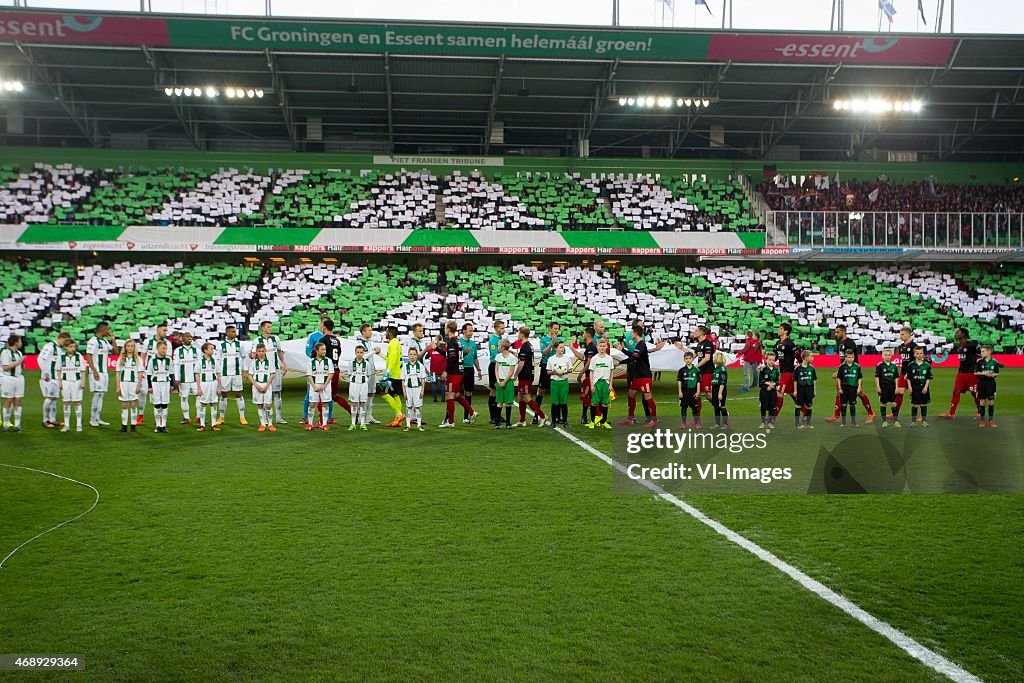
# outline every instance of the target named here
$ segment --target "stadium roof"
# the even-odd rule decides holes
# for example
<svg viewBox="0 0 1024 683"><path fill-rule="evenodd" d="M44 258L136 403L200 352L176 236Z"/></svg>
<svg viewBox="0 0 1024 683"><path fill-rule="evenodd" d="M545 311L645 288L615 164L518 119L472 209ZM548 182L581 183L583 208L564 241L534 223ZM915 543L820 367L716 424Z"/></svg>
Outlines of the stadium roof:
<svg viewBox="0 0 1024 683"><path fill-rule="evenodd" d="M376 23L107 14L81 18L50 12L0 10L0 79L23 79L25 92L0 94L4 143L233 150L390 151L409 153L576 154L578 141L587 138L591 156L654 156L838 160L894 151L918 152L920 159L1015 161L1024 159L1024 36L843 35L832 33L740 33L396 22ZM870 96L924 101L922 112L869 117L833 109L834 99ZM164 86L256 87L265 91L263 99L189 98L164 95ZM709 107L639 108L619 105L619 97L649 96L708 98ZM361 44L364 35L385 32L432 37L453 47L437 47L418 39L385 47ZM581 48L567 54L564 36L578 38ZM610 39L611 48L596 50L594 40ZM322 140L316 140L317 119L322 124Z"/></svg>

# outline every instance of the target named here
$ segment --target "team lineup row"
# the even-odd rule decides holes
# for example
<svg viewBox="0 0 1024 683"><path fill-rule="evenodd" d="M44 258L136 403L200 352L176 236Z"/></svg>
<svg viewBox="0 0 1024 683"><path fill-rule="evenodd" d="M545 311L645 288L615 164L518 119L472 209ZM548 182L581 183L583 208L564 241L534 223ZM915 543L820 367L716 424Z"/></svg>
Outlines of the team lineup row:
<svg viewBox="0 0 1024 683"><path fill-rule="evenodd" d="M107 358L116 354L115 393L121 408L121 431L135 431L143 422L147 399L152 403L156 432L166 432L170 393L178 393L184 424L192 424L190 398L195 398L198 431L218 430L226 415L228 398L234 396L241 425L247 425L242 386L249 384L262 431L275 431L283 423L282 381L287 367L281 341L266 321L246 352L234 326L226 327L224 339L195 344L187 331L173 350L166 323L157 327L154 336L142 344L130 339L119 345L106 322L98 324L82 355L77 342L64 332L45 344L38 355L45 427L70 431L73 413L77 431L83 430L82 405L87 377L91 394L90 427L108 426L101 414L110 383ZM482 375L472 323L446 322L443 336L426 339L423 324L414 324L404 345L393 325L385 331L386 350L374 341L372 326L364 323L355 338L354 359L342 361L342 344L330 319L322 316L320 329L309 337L304 372L308 384L302 422L307 430L331 428L335 403L351 413L350 431L380 423L373 416L373 401L379 394L395 414L388 426L423 431L422 404L428 383L443 382L447 413L440 428L454 428L456 404L463 406L465 423L474 423L479 415L471 404L476 382ZM581 424L609 429L608 413L615 367L625 364L628 392L628 415L619 424L635 424L638 397L644 410L646 426L659 425L649 353L665 347L665 341L650 339L643 321L637 319L627 337L614 346L623 358L613 357L608 333L600 319L583 332L583 344L568 343L558 323L551 323L535 350L529 327L518 328L514 339L507 338L505 321L497 320L487 346L490 423L497 428L526 425L527 411L532 411L535 426L568 427L569 379L575 375L582 405ZM752 339L742 356L745 366L756 367L762 428L773 429L787 394L794 402L796 427L809 429L817 382L812 350L800 350L791 338L792 326L783 322L773 351L763 352L760 339ZM909 327L902 329L896 349L886 348L873 376L884 426L901 427L899 416L907 389L911 391L912 425L926 426L933 369ZM701 428L702 398L712 403L716 427L728 428L726 353L717 350L710 328L699 325L689 338L693 346L676 342L685 360L676 377L683 427ZM992 346L977 344L961 329L955 333L960 364L947 417L954 418L961 394L972 394L981 426L993 426L996 380L1001 365L992 357ZM833 334L843 363L832 376L836 387L835 412L826 421L857 426L856 402L863 403L870 423L876 416L864 388L865 374L858 362L858 347L839 324ZM25 382L20 337L12 334L0 354L0 395L3 401L3 429L20 431ZM545 394L550 395L550 420L541 407ZM64 422L57 421L58 397L63 404ZM382 356L385 370L378 372L375 356ZM338 390L342 380L348 381L347 397ZM520 419L513 424L511 412L518 405Z"/></svg>

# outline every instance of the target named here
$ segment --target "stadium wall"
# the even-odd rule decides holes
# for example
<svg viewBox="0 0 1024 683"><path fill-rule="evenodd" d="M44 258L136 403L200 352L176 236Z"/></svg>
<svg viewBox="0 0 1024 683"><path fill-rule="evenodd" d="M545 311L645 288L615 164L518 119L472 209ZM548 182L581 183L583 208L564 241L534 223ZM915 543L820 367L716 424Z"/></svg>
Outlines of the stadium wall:
<svg viewBox="0 0 1024 683"><path fill-rule="evenodd" d="M564 173L660 173L669 174L698 173L721 179L739 171L756 179L762 178L764 165L774 165L782 175L801 175L819 171L838 172L841 178L874 178L883 174L895 181L911 181L933 176L940 182L1001 184L1023 173L1024 165L1009 163L892 163L882 162L754 161L700 159L571 158L567 157L453 157L425 155L394 155L295 153L224 152L57 148L41 147L5 147L0 152L0 165L46 163L71 163L91 168L183 166L200 167L227 167L333 169L357 171L365 169L396 170L400 168L417 169L426 168L439 175L445 175L456 169L466 172L476 169L511 174L521 171ZM447 163L416 163L428 159ZM385 158L402 163L384 163Z"/></svg>

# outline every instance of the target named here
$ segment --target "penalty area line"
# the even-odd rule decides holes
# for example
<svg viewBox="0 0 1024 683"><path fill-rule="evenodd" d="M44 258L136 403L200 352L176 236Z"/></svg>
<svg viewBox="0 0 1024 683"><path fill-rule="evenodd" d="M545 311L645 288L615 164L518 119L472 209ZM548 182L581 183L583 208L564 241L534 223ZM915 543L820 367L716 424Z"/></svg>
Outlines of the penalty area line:
<svg viewBox="0 0 1024 683"><path fill-rule="evenodd" d="M787 575L803 587L891 642L910 656L931 669L958 683L981 683L981 679L934 651L926 647L886 622L875 617L851 601L782 559L690 505L656 484L646 480L637 481L656 495L768 564ZM579 438L559 427L558 432L578 446L622 473L627 475L626 467Z"/></svg>
<svg viewBox="0 0 1024 683"><path fill-rule="evenodd" d="M83 517L91 512L98 504L100 500L100 495L98 490L91 485L74 479L50 472L33 468L0 463L0 467L5 467L39 473L77 484L90 489L94 492L95 498L90 507L83 512L52 527L36 535L20 544L4 557L0 562L0 569L2 569L7 561L18 552L29 544L46 535Z"/></svg>

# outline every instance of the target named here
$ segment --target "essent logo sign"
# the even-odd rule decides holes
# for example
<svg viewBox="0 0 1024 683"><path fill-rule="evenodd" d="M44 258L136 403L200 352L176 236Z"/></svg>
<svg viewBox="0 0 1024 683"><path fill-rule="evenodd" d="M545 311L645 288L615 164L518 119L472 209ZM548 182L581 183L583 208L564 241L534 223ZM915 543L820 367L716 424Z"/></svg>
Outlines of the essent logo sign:
<svg viewBox="0 0 1024 683"><path fill-rule="evenodd" d="M881 53L895 46L899 42L896 38L879 41L866 37L863 41L825 42L790 43L784 46L775 48L776 52L787 58L818 58L855 59L862 50L871 53Z"/></svg>
<svg viewBox="0 0 1024 683"><path fill-rule="evenodd" d="M58 18L37 20L6 20L0 19L0 37L13 39L24 38L51 38L67 36L66 27L62 19Z"/></svg>
<svg viewBox="0 0 1024 683"><path fill-rule="evenodd" d="M101 26L104 18L95 16L78 17L71 15L60 16L46 15L36 19L23 18L6 20L0 14L0 36L13 39L26 38L59 38L68 36L69 32L86 33L94 31Z"/></svg>

